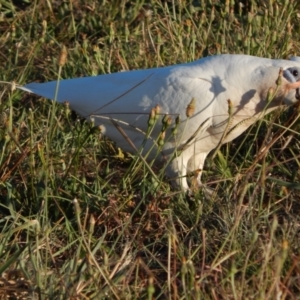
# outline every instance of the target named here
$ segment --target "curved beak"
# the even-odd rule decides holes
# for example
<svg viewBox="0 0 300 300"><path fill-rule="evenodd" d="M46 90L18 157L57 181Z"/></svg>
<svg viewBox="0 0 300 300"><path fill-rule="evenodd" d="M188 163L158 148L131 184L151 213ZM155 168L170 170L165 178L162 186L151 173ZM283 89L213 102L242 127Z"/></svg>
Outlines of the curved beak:
<svg viewBox="0 0 300 300"><path fill-rule="evenodd" d="M287 84L287 88L288 90L295 89L296 93L295 91L295 98L298 100L300 100L300 90L299 92L300 85L300 81L295 81L297 82L289 83Z"/></svg>

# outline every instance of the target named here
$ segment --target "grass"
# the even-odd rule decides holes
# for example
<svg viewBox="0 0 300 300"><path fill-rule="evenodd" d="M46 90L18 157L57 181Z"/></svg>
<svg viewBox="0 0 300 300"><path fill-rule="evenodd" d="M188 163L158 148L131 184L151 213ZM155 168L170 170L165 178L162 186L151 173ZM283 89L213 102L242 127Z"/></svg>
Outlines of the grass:
<svg viewBox="0 0 300 300"><path fill-rule="evenodd" d="M153 167L159 183L149 171L137 156L124 153L103 136L100 131L71 112L67 105L61 105L14 90L3 84L0 102L0 299L299 299L300 291L299 215L300 207L298 120L299 108L295 107L269 115L236 140L221 147L214 158L207 160L203 181L215 189L215 195L207 200L200 191L192 196L172 190L161 172ZM244 7L233 1L96 1L24 1L1 1L0 26L1 30L0 79L21 84L39 80L44 81L134 69L156 67L194 60L203 56L221 53L243 53L266 57L283 58L299 53L299 5L297 1L244 1ZM65 45L69 51L66 64L59 63L59 54Z"/></svg>

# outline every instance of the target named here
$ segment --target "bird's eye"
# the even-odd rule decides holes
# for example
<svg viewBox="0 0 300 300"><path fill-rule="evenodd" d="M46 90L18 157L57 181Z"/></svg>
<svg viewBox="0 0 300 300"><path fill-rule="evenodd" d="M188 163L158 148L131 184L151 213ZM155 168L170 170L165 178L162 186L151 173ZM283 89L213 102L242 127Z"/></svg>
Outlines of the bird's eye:
<svg viewBox="0 0 300 300"><path fill-rule="evenodd" d="M293 76L297 77L299 73L298 72L297 70L293 70L292 72Z"/></svg>

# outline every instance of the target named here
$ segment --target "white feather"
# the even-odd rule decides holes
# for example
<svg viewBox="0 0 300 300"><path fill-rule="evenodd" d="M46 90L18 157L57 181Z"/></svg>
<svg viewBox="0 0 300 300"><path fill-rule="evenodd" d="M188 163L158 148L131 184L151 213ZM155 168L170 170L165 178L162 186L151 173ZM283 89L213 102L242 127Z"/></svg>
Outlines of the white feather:
<svg viewBox="0 0 300 300"><path fill-rule="evenodd" d="M291 61L300 62L300 57L298 56L293 56L289 58Z"/></svg>

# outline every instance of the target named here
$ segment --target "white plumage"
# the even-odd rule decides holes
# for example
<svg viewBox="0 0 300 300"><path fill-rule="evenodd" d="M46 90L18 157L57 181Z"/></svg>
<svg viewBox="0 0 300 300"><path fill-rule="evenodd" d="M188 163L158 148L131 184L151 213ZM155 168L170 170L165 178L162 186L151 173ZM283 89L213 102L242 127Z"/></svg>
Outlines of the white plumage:
<svg viewBox="0 0 300 300"><path fill-rule="evenodd" d="M175 182L183 188L188 189L187 173L203 168L206 156L221 143L226 143L238 136L257 120L277 107L283 102L287 104L292 104L298 101L299 96L298 89L300 85L300 61L276 60L243 55L220 55L204 58L194 62L167 67L143 70L138 70L91 77L63 80L59 82L57 101L61 102L68 101L72 109L86 118L94 117L96 124L105 126L105 134L126 151L133 152L132 147L113 123L111 119L116 121L137 148L143 143L147 131L149 114L154 107L159 106L161 116L168 114L173 118L180 115L181 121L175 136L171 133L171 128L166 131L165 143L157 157L158 146L155 141L160 134L161 127L158 123L145 144L144 153L155 146L148 159L155 158L158 163L169 161L173 157L175 149L179 149L184 145L185 150L173 160L166 169L167 175L171 178L176 178ZM57 81L45 83L33 83L17 88L54 100ZM188 119L186 115L186 108L193 98L195 109L194 114ZM271 102L266 101L270 87L277 91ZM280 68L283 69L280 87L276 85ZM201 171L198 176L198 183L200 184ZM229 103L232 109L229 117ZM188 140L195 135L194 139Z"/></svg>

